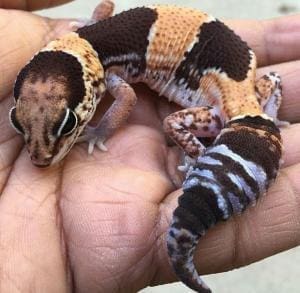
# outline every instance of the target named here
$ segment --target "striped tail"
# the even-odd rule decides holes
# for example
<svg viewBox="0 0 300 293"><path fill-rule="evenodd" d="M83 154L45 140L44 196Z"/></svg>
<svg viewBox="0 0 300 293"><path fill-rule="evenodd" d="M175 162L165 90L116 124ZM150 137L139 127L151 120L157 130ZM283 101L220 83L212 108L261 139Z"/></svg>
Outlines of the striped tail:
<svg viewBox="0 0 300 293"><path fill-rule="evenodd" d="M193 254L199 239L207 229L215 225L218 221L227 220L230 216L241 213L251 204L255 204L256 200L267 191L270 184L277 177L282 151L282 144L279 130L272 121L262 116L243 116L229 121L211 147L207 148L203 156L199 157L195 166L188 173L183 186L183 194L179 199L179 206L175 209L172 223L167 236L167 246L171 263L179 279L196 292L207 293L212 292L198 275L193 260Z"/></svg>

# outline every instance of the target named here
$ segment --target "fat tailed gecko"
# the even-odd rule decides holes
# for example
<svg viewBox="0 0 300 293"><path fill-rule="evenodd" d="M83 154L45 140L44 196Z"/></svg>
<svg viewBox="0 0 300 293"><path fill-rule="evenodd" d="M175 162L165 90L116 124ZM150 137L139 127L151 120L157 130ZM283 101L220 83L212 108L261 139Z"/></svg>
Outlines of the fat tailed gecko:
<svg viewBox="0 0 300 293"><path fill-rule="evenodd" d="M198 10L173 6L158 5L131 9L111 17L112 11L97 11L93 16L101 21L86 25L78 25L79 29L51 42L34 56L18 74L14 88L15 105L10 112L10 120L14 128L22 134L33 164L40 167L46 167L55 164L64 158L78 139L89 141L89 152L93 151L94 145L105 151L104 143L127 119L137 100L136 94L130 84L143 82L156 92L186 109L171 114L164 121L164 130L187 154L186 178L183 184L183 193L179 200L167 237L167 248L171 264L178 278L195 291L207 293L211 291L198 275L193 262L193 253L198 242L208 229L216 224L242 212L264 194L277 175L282 153L282 141L278 127L277 112L282 100L280 77L275 73L271 73L256 80L256 56L245 42L223 23L212 16ZM95 127L88 126L98 104L107 90L116 100ZM216 137L214 143L206 149L198 137Z"/></svg>

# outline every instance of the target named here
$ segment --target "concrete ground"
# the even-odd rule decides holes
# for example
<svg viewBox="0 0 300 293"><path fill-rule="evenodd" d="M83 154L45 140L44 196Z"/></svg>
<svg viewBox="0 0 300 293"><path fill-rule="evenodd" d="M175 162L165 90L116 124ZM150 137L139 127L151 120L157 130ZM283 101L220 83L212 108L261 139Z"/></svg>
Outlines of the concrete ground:
<svg viewBox="0 0 300 293"><path fill-rule="evenodd" d="M264 293L268 292L277 293L300 293L300 247L292 250L282 253L246 267L225 273L207 276L203 277L215 292L224 293ZM131 7L159 3L183 5L202 9L210 13L219 18L254 18L261 19L274 17L290 13L295 13L300 12L300 0L222 0L203 0L199 1L185 0L158 0L154 1L136 0L124 0L122 1L116 1L117 12ZM41 14L53 17L86 17L90 16L98 0L77 0L72 3L56 8L41 12ZM177 282L176 284L147 288L139 293L166 293L193 292Z"/></svg>

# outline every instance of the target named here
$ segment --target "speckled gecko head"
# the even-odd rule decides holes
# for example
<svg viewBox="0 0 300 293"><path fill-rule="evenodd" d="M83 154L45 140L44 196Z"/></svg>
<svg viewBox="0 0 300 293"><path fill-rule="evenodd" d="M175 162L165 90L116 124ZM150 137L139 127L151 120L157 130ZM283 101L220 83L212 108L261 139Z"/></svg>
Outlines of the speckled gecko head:
<svg viewBox="0 0 300 293"><path fill-rule="evenodd" d="M23 136L33 164L39 167L46 167L61 160L69 151L86 125L93 116L96 106L105 90L104 75L103 69L94 51L86 45L84 40L80 39L77 34L72 33L51 43L34 57L20 72L15 83L14 94L16 105L10 110L10 120L13 127Z"/></svg>

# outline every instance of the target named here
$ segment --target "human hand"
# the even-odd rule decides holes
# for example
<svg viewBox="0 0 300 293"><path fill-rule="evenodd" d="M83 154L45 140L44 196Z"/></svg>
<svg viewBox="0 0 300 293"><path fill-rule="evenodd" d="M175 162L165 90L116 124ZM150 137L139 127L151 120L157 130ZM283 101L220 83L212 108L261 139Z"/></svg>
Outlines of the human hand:
<svg viewBox="0 0 300 293"><path fill-rule="evenodd" d="M7 292L21 291L54 292L76 291L81 292L134 292L147 286L175 281L167 256L165 234L181 191L175 188L180 176L176 172L179 154L176 147L168 146L161 128L163 116L174 107L143 86L136 86L138 102L127 126L116 133L106 144L110 151L106 153L95 150L92 156L87 156L87 144L77 144L61 164L44 170L32 166L21 139L8 124L8 112L13 103L10 93L18 71L40 47L58 34L62 26L67 27L68 20L51 20L20 11L0 10L0 63L1 67L0 90L1 105L0 162L1 169L0 228L1 262L0 291ZM285 150L284 164L279 177L266 196L258 202L257 207L246 212L242 216L218 225L203 238L196 253L200 273L219 272L250 263L300 244L300 216L299 212L300 198L300 150L297 142L300 131L300 91L298 87L300 76L300 25L299 16L293 16L274 21L241 21L228 23L247 41L257 54L261 68L258 72L258 77L270 71L278 71L283 78L284 100L279 119L295 122L292 126L283 130Z"/></svg>

